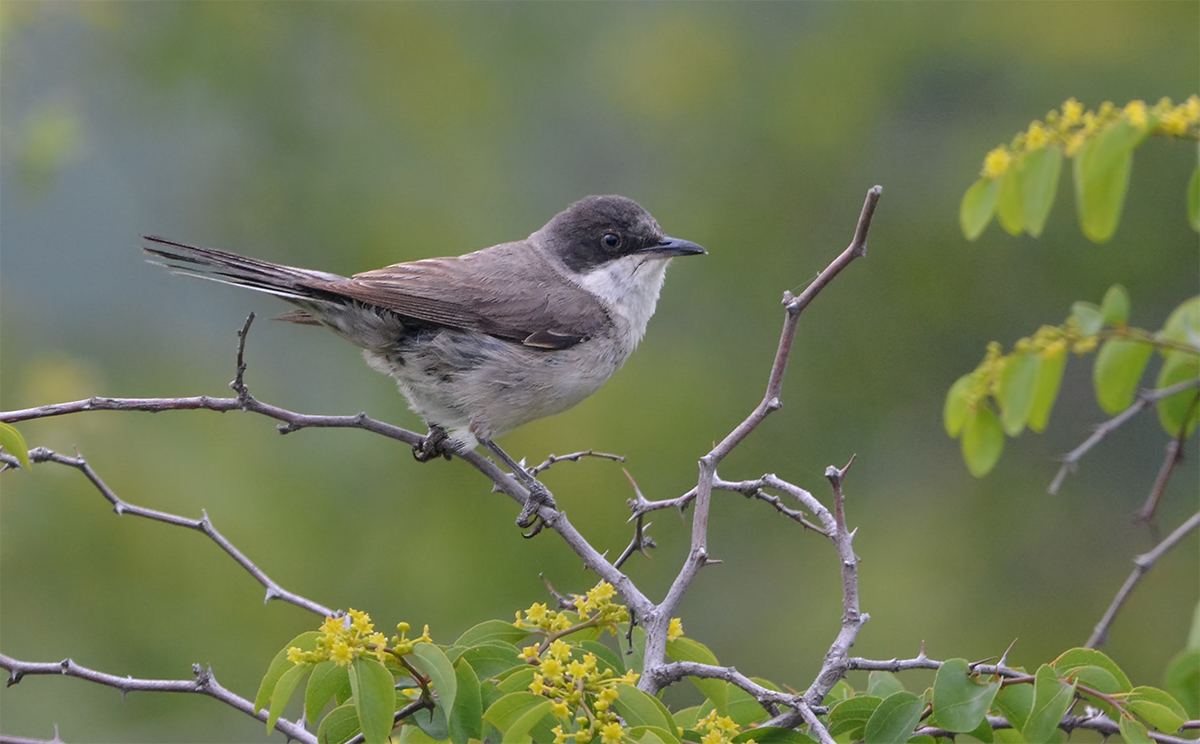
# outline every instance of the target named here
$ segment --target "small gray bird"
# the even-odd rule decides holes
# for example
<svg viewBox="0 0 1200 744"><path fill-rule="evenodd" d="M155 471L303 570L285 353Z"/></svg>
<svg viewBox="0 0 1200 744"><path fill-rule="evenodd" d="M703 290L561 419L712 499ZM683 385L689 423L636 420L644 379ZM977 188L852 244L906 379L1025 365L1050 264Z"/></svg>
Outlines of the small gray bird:
<svg viewBox="0 0 1200 744"><path fill-rule="evenodd" d="M548 492L494 443L494 439L532 420L564 412L597 391L635 350L653 313L671 257L706 253L700 245L666 236L652 216L632 200L618 196L590 196L571 205L526 239L494 246L463 255L401 263L349 277L286 266L146 235L145 251L174 272L237 285L276 295L300 307L280 318L296 323L325 326L362 348L369 366L394 378L410 406L428 425L430 433L413 453L421 461L481 443L501 459L541 503L554 506ZM528 526L536 507L528 507L519 521Z"/></svg>

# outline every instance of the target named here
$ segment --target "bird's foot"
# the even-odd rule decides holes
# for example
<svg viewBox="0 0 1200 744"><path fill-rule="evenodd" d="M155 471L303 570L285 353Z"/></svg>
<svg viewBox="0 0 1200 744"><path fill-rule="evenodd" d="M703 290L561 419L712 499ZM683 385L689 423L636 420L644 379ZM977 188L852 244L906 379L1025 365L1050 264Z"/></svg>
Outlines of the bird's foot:
<svg viewBox="0 0 1200 744"><path fill-rule="evenodd" d="M540 507L545 506L557 510L557 505L548 489L538 481L527 475L530 481L527 485L529 496L522 509L516 521L517 526L523 529L533 527L524 537L531 538L540 532L544 525L544 520L540 519L538 511Z"/></svg>
<svg viewBox="0 0 1200 744"><path fill-rule="evenodd" d="M445 428L438 425L432 425L427 436L412 448L414 459L423 463L441 456L449 461L454 448L449 444L448 433Z"/></svg>
<svg viewBox="0 0 1200 744"><path fill-rule="evenodd" d="M523 536L530 538L538 534L544 526L545 522L539 518L539 509L544 506L557 510L557 505L549 490L542 484L525 468L514 460L490 439L480 438L480 443L508 467L513 476L528 492L528 496L518 517L516 524L523 529L532 527L531 531Z"/></svg>

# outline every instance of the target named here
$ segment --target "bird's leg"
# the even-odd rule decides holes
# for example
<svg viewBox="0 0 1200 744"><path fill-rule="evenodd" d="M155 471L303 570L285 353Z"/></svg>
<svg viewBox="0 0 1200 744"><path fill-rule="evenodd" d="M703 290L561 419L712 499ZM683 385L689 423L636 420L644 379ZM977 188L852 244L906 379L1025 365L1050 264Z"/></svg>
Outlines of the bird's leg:
<svg viewBox="0 0 1200 744"><path fill-rule="evenodd" d="M553 509L557 509L557 505L548 489L535 478L522 466L515 461L491 439L479 438L480 443L506 465L514 476L529 492L529 496L516 522L519 527L524 528L534 526L538 518L538 507L547 506ZM541 525L537 524L534 530L527 536L531 537L541 530Z"/></svg>
<svg viewBox="0 0 1200 744"><path fill-rule="evenodd" d="M426 437L422 439L420 443L413 445L413 456L419 462L426 462L441 455L449 461L454 447L447 445L448 435L446 429L436 424L432 424Z"/></svg>

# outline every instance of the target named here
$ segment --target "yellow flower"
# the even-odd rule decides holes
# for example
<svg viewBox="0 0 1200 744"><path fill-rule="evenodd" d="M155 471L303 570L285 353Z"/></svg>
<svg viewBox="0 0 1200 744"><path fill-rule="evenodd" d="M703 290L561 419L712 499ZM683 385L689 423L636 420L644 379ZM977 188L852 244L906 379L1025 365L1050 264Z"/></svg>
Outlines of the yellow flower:
<svg viewBox="0 0 1200 744"><path fill-rule="evenodd" d="M552 730L555 736L554 744L566 744L567 740L567 736L564 732L561 726L555 726Z"/></svg>
<svg viewBox="0 0 1200 744"><path fill-rule="evenodd" d="M1181 105L1168 112L1161 120L1159 126L1162 131L1168 134L1175 135L1182 135L1187 132L1188 124L1188 118L1185 111L1185 107Z"/></svg>
<svg viewBox="0 0 1200 744"><path fill-rule="evenodd" d="M1136 100L1128 103L1124 109L1124 114L1127 120L1139 129L1144 131L1148 125L1148 114L1147 107L1144 101Z"/></svg>
<svg viewBox="0 0 1200 744"><path fill-rule="evenodd" d="M600 739L602 744L620 744L623 737L623 731L620 724L614 722L603 725L600 734Z"/></svg>
<svg viewBox="0 0 1200 744"><path fill-rule="evenodd" d="M704 735L701 739L702 744L726 744L727 740L720 731L714 729Z"/></svg>
<svg viewBox="0 0 1200 744"><path fill-rule="evenodd" d="M561 680L564 669L563 664L558 660L552 657L542 659L541 668L544 676L553 681Z"/></svg>
<svg viewBox="0 0 1200 744"><path fill-rule="evenodd" d="M289 648L287 656L288 660L295 664L298 664L302 662L304 653L298 646Z"/></svg>
<svg viewBox="0 0 1200 744"><path fill-rule="evenodd" d="M541 695L546 688L544 681L544 677L540 674L535 673L529 687L529 691L535 693L533 694Z"/></svg>
<svg viewBox="0 0 1200 744"><path fill-rule="evenodd" d="M1004 174L1008 170L1012 159L1006 148L1002 146L996 148L989 152L985 158L983 171L983 175L988 178L996 178Z"/></svg>
<svg viewBox="0 0 1200 744"><path fill-rule="evenodd" d="M525 661L530 662L538 657L538 646L536 645L524 647L518 656Z"/></svg>
<svg viewBox="0 0 1200 744"><path fill-rule="evenodd" d="M558 639L551 643L547 651L549 656L560 661L565 661L570 655L570 645L560 639Z"/></svg>
<svg viewBox="0 0 1200 744"><path fill-rule="evenodd" d="M331 659L335 661L339 666L347 666L354 657L354 653L348 644L344 640L339 640L335 642L331 651Z"/></svg>
<svg viewBox="0 0 1200 744"><path fill-rule="evenodd" d="M1062 121L1063 125L1069 127L1077 125L1080 121L1084 110L1084 106L1074 98L1070 98L1063 104L1062 109L1063 114Z"/></svg>
<svg viewBox="0 0 1200 744"><path fill-rule="evenodd" d="M547 617L548 609L545 604L538 603L534 603L529 609L525 611L525 616L528 621L535 624L539 624Z"/></svg>
<svg viewBox="0 0 1200 744"><path fill-rule="evenodd" d="M551 712L557 718L564 720L568 719L570 716L570 710L567 704L561 700L552 705Z"/></svg>
<svg viewBox="0 0 1200 744"><path fill-rule="evenodd" d="M578 680L586 677L588 671L584 663L577 660L572 660L567 666L567 673L574 679Z"/></svg>
<svg viewBox="0 0 1200 744"><path fill-rule="evenodd" d="M1027 150L1035 150L1043 147L1049 142L1049 133L1040 121L1035 121L1031 123L1027 133L1025 145Z"/></svg>
<svg viewBox="0 0 1200 744"><path fill-rule="evenodd" d="M682 628L682 622L680 618L672 618L669 624L667 635L668 641L674 640L683 636L684 632Z"/></svg>
<svg viewBox="0 0 1200 744"><path fill-rule="evenodd" d="M1200 123L1200 96L1192 95L1182 106L1189 123Z"/></svg>
<svg viewBox="0 0 1200 744"><path fill-rule="evenodd" d="M598 602L610 599L616 594L616 589L606 581L602 581L587 592L588 598Z"/></svg>
<svg viewBox="0 0 1200 744"><path fill-rule="evenodd" d="M1069 156L1073 156L1082 146L1086 142L1086 137L1082 132L1078 132L1068 137L1066 144L1066 154Z"/></svg>

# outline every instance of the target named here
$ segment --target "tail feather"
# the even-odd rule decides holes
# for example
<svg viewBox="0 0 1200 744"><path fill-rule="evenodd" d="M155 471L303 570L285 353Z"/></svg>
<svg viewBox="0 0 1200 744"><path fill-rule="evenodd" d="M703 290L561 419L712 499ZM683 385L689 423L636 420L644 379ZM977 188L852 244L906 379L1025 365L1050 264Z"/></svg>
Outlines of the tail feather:
<svg viewBox="0 0 1200 744"><path fill-rule="evenodd" d="M144 236L144 251L154 257L151 262L164 266L174 273L202 278L273 294L286 299L305 300L330 300L333 293L319 288L320 284L342 281L345 277L272 263L223 251L192 246L153 236Z"/></svg>

